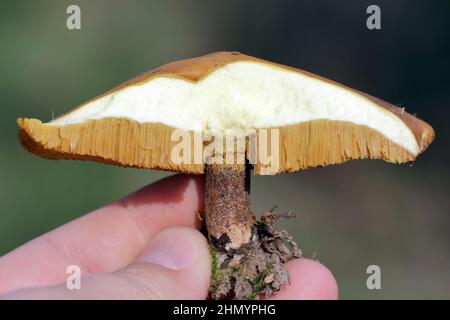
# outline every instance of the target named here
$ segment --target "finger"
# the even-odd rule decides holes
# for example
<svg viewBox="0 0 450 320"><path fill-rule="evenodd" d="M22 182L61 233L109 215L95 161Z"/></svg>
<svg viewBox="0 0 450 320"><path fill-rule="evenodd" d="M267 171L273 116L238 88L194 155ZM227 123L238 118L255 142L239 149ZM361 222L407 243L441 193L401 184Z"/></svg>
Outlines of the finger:
<svg viewBox="0 0 450 320"><path fill-rule="evenodd" d="M27 287L46 286L64 281L67 277L66 270L69 265L78 265L84 273L111 272L124 267L136 259L150 239L161 230L169 226L177 225L191 227L198 227L199 223L196 217L196 211L203 210L203 180L201 176L178 175L167 178L148 186L126 198L106 206L67 224L28 243L8 254L0 259L0 292Z"/></svg>
<svg viewBox="0 0 450 320"><path fill-rule="evenodd" d="M123 269L110 274L100 274L87 276L86 279L82 278L80 290L68 290L64 284L46 288L31 289L14 292L0 298L9 299L205 299L209 285L210 271L210 261L206 239L198 231L191 228L179 227L172 227L163 231L155 237L137 262Z"/></svg>
<svg viewBox="0 0 450 320"><path fill-rule="evenodd" d="M335 279L330 270L317 261L308 259L296 259L285 263L290 273L290 284L285 286L285 287L269 299L273 300L334 300L338 299L338 287Z"/></svg>

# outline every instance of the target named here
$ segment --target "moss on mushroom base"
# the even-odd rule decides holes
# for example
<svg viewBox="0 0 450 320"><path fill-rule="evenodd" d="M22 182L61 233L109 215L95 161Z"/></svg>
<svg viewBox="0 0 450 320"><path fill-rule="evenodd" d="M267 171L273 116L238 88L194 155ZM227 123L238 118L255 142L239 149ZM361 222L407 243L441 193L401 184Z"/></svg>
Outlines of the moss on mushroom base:
<svg viewBox="0 0 450 320"><path fill-rule="evenodd" d="M234 299L251 300L259 298L260 294L267 297L281 289L289 280L289 274L283 263L287 261L301 256L301 252L292 238L286 231L279 231L274 228L274 224L279 217L283 217L283 215L277 215L272 210L264 213L263 217L254 225L252 238L250 243L243 245L238 250L227 250L218 248L211 244L210 249L212 269L211 283L209 293L210 298L215 299ZM293 216L289 214L284 217L290 217Z"/></svg>

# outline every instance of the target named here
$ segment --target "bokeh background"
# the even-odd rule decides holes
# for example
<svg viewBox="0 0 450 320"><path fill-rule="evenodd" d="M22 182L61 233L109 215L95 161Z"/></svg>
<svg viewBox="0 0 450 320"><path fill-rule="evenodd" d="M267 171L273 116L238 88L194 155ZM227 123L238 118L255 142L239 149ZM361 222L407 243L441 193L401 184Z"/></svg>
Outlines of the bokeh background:
<svg viewBox="0 0 450 320"><path fill-rule="evenodd" d="M280 210L295 210L298 219L281 224L294 234L307 257L316 256L334 272L340 287L340 296L345 299L450 298L450 223L449 180L450 32L450 1L397 0L393 1L252 1L248 0L144 1L137 0L119 1L31 1L2 1L0 12L0 205L0 255L39 235L168 174L163 172L126 169L86 162L49 161L37 158L23 151L16 139L16 117L24 116L48 120L136 75L173 60L201 55L218 50L234 50L311 71L404 107L435 126L437 137L427 152L412 165L397 166L379 161L355 161L342 165L271 177L254 177L252 184L254 210L260 212L278 203ZM66 29L66 8L70 3L81 6L82 28L79 32ZM382 30L371 31L366 28L366 8L371 4L380 5L382 15ZM366 286L366 267L372 264L380 265L382 273L382 290L368 290Z"/></svg>

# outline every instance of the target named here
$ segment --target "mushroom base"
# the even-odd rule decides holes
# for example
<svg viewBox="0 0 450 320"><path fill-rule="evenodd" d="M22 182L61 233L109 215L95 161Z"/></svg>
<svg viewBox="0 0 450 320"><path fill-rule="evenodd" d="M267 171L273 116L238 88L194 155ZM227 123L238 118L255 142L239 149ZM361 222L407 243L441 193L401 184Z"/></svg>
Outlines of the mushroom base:
<svg viewBox="0 0 450 320"><path fill-rule="evenodd" d="M257 299L261 296L268 297L282 288L289 280L289 274L284 264L288 260L300 257L301 253L292 237L285 230L279 231L274 228L274 224L279 217L292 217L292 214L278 215L272 210L264 213L260 220L254 224L252 239L249 243L242 245L239 249L228 250L220 249L211 244L210 251L212 258L212 276L209 297L213 299L229 299L250 300Z"/></svg>

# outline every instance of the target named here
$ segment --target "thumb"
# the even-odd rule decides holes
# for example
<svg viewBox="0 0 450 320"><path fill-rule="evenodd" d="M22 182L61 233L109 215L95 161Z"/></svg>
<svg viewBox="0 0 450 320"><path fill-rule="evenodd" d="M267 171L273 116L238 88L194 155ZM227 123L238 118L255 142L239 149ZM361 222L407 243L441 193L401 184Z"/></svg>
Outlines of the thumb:
<svg viewBox="0 0 450 320"><path fill-rule="evenodd" d="M209 285L211 268L209 251L205 237L197 230L185 227L171 227L162 231L153 238L136 262L114 273L90 275L81 278L81 290L68 290L65 284L47 288L28 290L14 293L7 298L16 299L140 299L206 299Z"/></svg>
<svg viewBox="0 0 450 320"><path fill-rule="evenodd" d="M124 280L122 292L129 292L124 297L131 297L153 299L206 299L209 285L211 268L210 257L206 240L200 232L194 229L185 227L174 227L163 230L156 236L145 250L137 262L117 272L113 276Z"/></svg>
<svg viewBox="0 0 450 320"><path fill-rule="evenodd" d="M130 279L129 283L133 286L133 282L137 283L139 287L143 288L148 299L206 299L210 280L211 267L210 256L207 243L205 237L198 231L194 229L185 227L172 227L161 232L155 237L141 256L136 263L120 271L115 274L126 279Z"/></svg>

